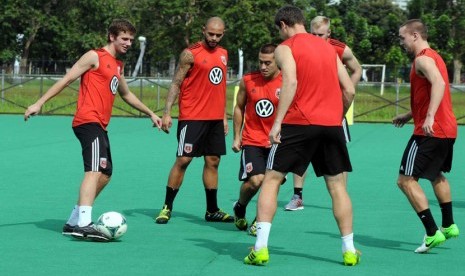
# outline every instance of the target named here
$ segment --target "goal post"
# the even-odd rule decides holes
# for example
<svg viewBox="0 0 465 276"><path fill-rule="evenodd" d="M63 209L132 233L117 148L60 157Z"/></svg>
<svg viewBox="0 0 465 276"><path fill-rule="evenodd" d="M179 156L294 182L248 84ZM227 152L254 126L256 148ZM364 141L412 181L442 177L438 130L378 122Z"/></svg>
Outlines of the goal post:
<svg viewBox="0 0 465 276"><path fill-rule="evenodd" d="M363 64L361 65L362 69L362 75L361 82L363 86L363 83L380 83L380 95L384 94L385 79L386 69L386 65L384 64Z"/></svg>

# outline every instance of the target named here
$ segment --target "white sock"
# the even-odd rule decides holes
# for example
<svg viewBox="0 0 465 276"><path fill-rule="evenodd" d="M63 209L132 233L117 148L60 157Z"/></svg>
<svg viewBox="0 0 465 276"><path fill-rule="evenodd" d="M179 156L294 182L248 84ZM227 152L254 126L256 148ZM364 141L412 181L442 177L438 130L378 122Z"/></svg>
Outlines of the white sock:
<svg viewBox="0 0 465 276"><path fill-rule="evenodd" d="M79 208L78 205L75 205L73 209L67 222L65 222L69 225L74 226L78 224L79 213L78 212Z"/></svg>
<svg viewBox="0 0 465 276"><path fill-rule="evenodd" d="M257 225L257 235L256 242L254 248L255 252L261 249L262 248L267 247L268 243L268 239L271 227L271 223L269 222L257 222L256 227Z"/></svg>
<svg viewBox="0 0 465 276"><path fill-rule="evenodd" d="M79 213L78 226L81 227L89 225L92 221L91 216L92 210L92 206L80 206L78 207Z"/></svg>
<svg viewBox="0 0 465 276"><path fill-rule="evenodd" d="M356 250L354 246L353 239L353 233L352 233L345 236L341 237L342 241L342 252L350 251L354 253L356 252Z"/></svg>

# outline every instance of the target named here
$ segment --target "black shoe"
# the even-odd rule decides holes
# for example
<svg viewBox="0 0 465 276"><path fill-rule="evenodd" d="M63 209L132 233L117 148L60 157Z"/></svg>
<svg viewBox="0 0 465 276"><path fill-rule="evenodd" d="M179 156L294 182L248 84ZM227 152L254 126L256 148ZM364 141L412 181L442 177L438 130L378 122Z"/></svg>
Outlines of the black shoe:
<svg viewBox="0 0 465 276"><path fill-rule="evenodd" d="M73 235L71 234L75 231L74 230L77 226L78 225L72 226L67 223L63 226L62 233L63 235L68 236Z"/></svg>
<svg viewBox="0 0 465 276"><path fill-rule="evenodd" d="M110 239L96 229L94 224L90 223L89 225L83 227L75 226L73 233L71 234L74 238L86 240L90 240L100 242L105 242L110 240Z"/></svg>
<svg viewBox="0 0 465 276"><path fill-rule="evenodd" d="M208 210L205 215L205 220L211 222L223 222L230 223L234 222L234 217L220 210L217 211L213 213L209 213Z"/></svg>

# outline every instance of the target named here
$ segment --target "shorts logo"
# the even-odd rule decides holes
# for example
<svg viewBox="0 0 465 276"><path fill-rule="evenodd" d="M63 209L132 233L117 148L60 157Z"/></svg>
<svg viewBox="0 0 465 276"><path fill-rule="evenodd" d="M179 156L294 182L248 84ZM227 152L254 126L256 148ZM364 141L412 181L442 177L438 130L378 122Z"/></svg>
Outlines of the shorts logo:
<svg viewBox="0 0 465 276"><path fill-rule="evenodd" d="M246 166L246 172L249 173L253 170L253 166L251 162L249 163L247 163Z"/></svg>
<svg viewBox="0 0 465 276"><path fill-rule="evenodd" d="M117 77L118 76L113 76L113 77L110 83L110 91L111 91L113 95L115 95L117 91L119 83L119 81Z"/></svg>
<svg viewBox="0 0 465 276"><path fill-rule="evenodd" d="M271 116L274 112L274 106L272 102L270 100L266 99L262 99L258 101L257 101L255 105L255 110L257 115L262 118L266 118Z"/></svg>
<svg viewBox="0 0 465 276"><path fill-rule="evenodd" d="M100 167L104 169L108 168L107 167L107 159L105 158L100 158L100 162L98 163L100 163Z"/></svg>
<svg viewBox="0 0 465 276"><path fill-rule="evenodd" d="M191 153L193 148L193 145L188 143L187 142L184 146L184 152L189 153Z"/></svg>
<svg viewBox="0 0 465 276"><path fill-rule="evenodd" d="M223 73L220 67L213 67L210 72L209 74L209 78L210 82L216 85L220 84L223 78Z"/></svg>

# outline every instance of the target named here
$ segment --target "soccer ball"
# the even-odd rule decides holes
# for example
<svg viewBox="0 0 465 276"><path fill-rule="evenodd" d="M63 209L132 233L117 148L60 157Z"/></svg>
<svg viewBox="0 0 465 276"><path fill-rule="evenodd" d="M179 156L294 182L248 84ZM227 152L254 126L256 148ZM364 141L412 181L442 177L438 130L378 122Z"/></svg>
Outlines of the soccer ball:
<svg viewBox="0 0 465 276"><path fill-rule="evenodd" d="M125 217L119 213L114 211L110 211L102 214L98 219L96 225L96 229L110 239L118 239L126 233L127 229L127 223Z"/></svg>

